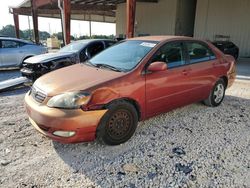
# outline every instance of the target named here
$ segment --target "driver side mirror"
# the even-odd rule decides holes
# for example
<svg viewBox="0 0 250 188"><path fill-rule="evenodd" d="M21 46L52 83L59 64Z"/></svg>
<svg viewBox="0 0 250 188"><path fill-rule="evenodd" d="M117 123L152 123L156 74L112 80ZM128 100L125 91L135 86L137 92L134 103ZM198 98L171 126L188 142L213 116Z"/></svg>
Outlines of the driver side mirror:
<svg viewBox="0 0 250 188"><path fill-rule="evenodd" d="M167 70L167 64L164 62L159 62L161 61L157 62L154 62L149 65L147 69L149 72L154 72L163 71Z"/></svg>

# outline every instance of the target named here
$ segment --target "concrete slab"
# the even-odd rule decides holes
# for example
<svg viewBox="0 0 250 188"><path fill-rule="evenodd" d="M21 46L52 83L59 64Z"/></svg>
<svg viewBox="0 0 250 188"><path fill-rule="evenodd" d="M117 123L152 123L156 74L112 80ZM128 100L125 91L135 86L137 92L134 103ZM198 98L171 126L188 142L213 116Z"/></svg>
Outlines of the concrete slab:
<svg viewBox="0 0 250 188"><path fill-rule="evenodd" d="M238 60L236 65L237 69L237 79L244 80L250 80L250 58L242 58Z"/></svg>

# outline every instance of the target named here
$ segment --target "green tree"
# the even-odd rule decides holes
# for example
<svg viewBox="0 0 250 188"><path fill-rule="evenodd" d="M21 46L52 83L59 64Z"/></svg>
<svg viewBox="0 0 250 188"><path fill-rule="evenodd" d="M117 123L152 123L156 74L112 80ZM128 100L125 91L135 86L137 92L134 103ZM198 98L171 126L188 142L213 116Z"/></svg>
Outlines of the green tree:
<svg viewBox="0 0 250 188"><path fill-rule="evenodd" d="M50 34L48 32L44 31L39 31L39 34L40 40L48 40L46 39L50 37Z"/></svg>
<svg viewBox="0 0 250 188"><path fill-rule="evenodd" d="M54 36L58 38L58 40L63 40L63 36L62 32L57 32L59 33L55 33L51 36ZM71 37L70 35L71 40L75 40L75 37L71 35Z"/></svg>
<svg viewBox="0 0 250 188"><path fill-rule="evenodd" d="M33 31L28 29L26 30L24 30L23 33L23 38L27 40L31 40L30 39L32 40L34 38L33 35Z"/></svg>
<svg viewBox="0 0 250 188"><path fill-rule="evenodd" d="M0 31L0 35L3 36L12 37L16 37L15 28L13 25L7 25L3 27ZM20 37L22 38L23 37L23 33L20 29Z"/></svg>

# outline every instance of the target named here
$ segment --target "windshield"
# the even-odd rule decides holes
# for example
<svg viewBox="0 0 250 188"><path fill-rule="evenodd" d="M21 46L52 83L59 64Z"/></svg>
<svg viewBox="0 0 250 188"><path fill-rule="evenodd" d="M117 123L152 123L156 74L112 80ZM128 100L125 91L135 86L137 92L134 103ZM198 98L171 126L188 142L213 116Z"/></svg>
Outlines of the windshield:
<svg viewBox="0 0 250 188"><path fill-rule="evenodd" d="M67 45L59 50L59 52L77 52L81 50L87 43L79 42L72 42L74 43L69 43L71 44Z"/></svg>
<svg viewBox="0 0 250 188"><path fill-rule="evenodd" d="M97 66L104 65L106 65L110 67L113 67L122 71L129 71L136 67L139 62L152 50L157 43L158 42L152 41L126 41L111 47L95 56L91 59L90 58L90 63Z"/></svg>

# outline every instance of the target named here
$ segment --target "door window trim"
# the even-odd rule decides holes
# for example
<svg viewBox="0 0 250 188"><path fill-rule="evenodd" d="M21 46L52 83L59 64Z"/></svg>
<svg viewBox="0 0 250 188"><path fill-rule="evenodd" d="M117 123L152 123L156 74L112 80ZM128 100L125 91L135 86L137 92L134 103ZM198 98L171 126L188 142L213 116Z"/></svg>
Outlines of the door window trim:
<svg viewBox="0 0 250 188"><path fill-rule="evenodd" d="M184 49L185 47L187 62L186 60L187 65L191 65L201 63L213 61L217 59L218 59L216 53L214 53L214 52L205 42L194 40L185 40L184 42L183 40ZM215 58L213 59L209 58L209 60L205 60L192 63L191 64L190 56L188 50L187 43L197 43L203 46L204 46L213 54Z"/></svg>
<svg viewBox="0 0 250 188"><path fill-rule="evenodd" d="M182 46L183 60L185 63L182 65L177 66L169 68L166 70L170 70L178 68L183 67L190 65L187 60L188 56L187 51L185 49L184 41L182 40L177 40L175 41L169 41L161 45L157 50L151 57L147 63L145 65L144 71L142 72L147 72L147 69L150 64L153 63L152 61L155 55L156 54L157 54L159 50L163 47L168 44L174 44L178 43Z"/></svg>

